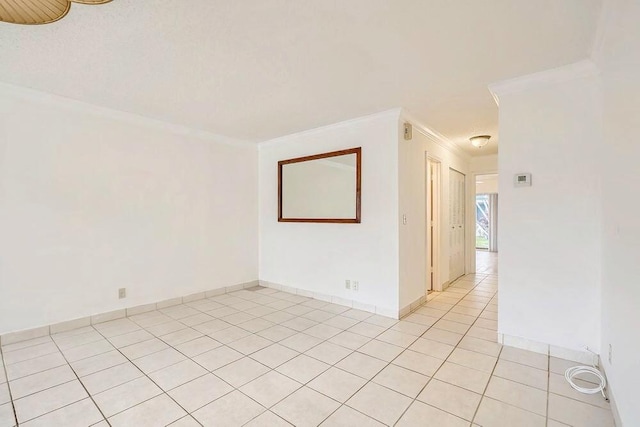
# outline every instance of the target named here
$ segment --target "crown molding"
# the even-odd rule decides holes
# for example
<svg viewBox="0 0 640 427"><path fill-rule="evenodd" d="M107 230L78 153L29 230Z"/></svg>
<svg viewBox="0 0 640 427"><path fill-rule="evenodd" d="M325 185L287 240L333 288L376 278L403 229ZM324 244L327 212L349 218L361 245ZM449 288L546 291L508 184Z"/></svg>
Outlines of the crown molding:
<svg viewBox="0 0 640 427"><path fill-rule="evenodd" d="M152 118L124 111L118 110L89 103L38 90L0 82L0 95L6 95L42 104L64 109L70 111L93 115L158 130L169 132L177 135L186 136L212 142L230 145L256 146L255 142L237 139L214 133Z"/></svg>
<svg viewBox="0 0 640 427"><path fill-rule="evenodd" d="M498 104L500 96L512 93L517 93L536 88L546 87L580 78L595 76L599 74L599 69L591 59L587 59L570 64L560 67L522 76L494 83L489 85L489 90Z"/></svg>
<svg viewBox="0 0 640 427"><path fill-rule="evenodd" d="M617 0L603 0L595 34L590 56L593 61L598 64L601 63L604 58L605 43L609 31L613 23L614 15L614 11L616 8L616 3L620 2Z"/></svg>
<svg viewBox="0 0 640 427"><path fill-rule="evenodd" d="M468 161L473 157L464 151L453 142L438 132L430 128L417 119L412 113L405 109L401 109L401 117L406 121L412 124L415 130L416 130L433 142L450 152Z"/></svg>
<svg viewBox="0 0 640 427"><path fill-rule="evenodd" d="M305 130L291 134L286 135L262 141L258 143L258 147L266 147L294 140L300 137L331 129L346 127L350 126L354 124L360 123L383 118L392 117L399 118L401 111L400 107L388 110L342 121Z"/></svg>

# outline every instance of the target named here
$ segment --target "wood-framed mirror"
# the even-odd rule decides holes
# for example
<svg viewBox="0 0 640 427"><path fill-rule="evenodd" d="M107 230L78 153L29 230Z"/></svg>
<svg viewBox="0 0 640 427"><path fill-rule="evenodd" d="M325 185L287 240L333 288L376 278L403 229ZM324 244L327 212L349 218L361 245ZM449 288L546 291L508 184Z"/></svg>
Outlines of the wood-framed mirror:
<svg viewBox="0 0 640 427"><path fill-rule="evenodd" d="M361 147L348 149L279 161L278 166L278 222L339 223L361 223Z"/></svg>

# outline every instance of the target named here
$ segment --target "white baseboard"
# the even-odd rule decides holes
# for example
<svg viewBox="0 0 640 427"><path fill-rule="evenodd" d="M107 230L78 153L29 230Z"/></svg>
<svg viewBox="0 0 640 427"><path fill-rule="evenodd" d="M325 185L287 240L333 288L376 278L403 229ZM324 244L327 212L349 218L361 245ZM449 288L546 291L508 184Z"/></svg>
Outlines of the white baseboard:
<svg viewBox="0 0 640 427"><path fill-rule="evenodd" d="M600 356L588 350L582 350L570 349L531 340L525 338L498 333L498 342L506 346L514 347L548 355L549 356L577 362L589 366L597 366L603 373L607 377L604 364L600 363ZM609 400L613 415L616 427L623 427L623 425L616 405L613 391L609 382L605 391Z"/></svg>
<svg viewBox="0 0 640 427"><path fill-rule="evenodd" d="M600 364L600 368L603 372L607 381L607 386L605 392L609 400L610 405L614 419L615 427L622 427L624 426L621 419L616 403L615 396L612 389L611 390L611 385L607 378L609 378L606 371L604 364Z"/></svg>
<svg viewBox="0 0 640 427"><path fill-rule="evenodd" d="M319 293L260 280L253 281L183 296L146 304L129 307L48 325L7 333L0 335L0 345L6 345L87 326L127 317L151 311L215 296L260 285L286 292L337 304L395 319L399 319L399 314L397 310L367 304L335 296Z"/></svg>
<svg viewBox="0 0 640 427"><path fill-rule="evenodd" d="M599 357L598 355L587 350L578 350L561 347L539 342L525 338L506 334L498 333L498 342L503 345L522 349L563 359L575 361L587 365L597 365Z"/></svg>
<svg viewBox="0 0 640 427"><path fill-rule="evenodd" d="M267 281L259 280L260 286L268 287L285 292L297 294L303 296L352 308L377 314L386 317L397 319L399 319L399 312L396 310L363 303L357 301L326 294L314 292L298 288Z"/></svg>
<svg viewBox="0 0 640 427"><path fill-rule="evenodd" d="M147 304L139 305L102 313L43 326L7 333L0 335L0 345L6 345L41 337L91 325L101 323L172 306L239 290L256 286L259 284L258 279L250 282L219 288L209 291L195 293L182 297L178 297Z"/></svg>
<svg viewBox="0 0 640 427"><path fill-rule="evenodd" d="M422 295L422 296L414 300L414 301L400 309L399 312L398 318L400 319L406 316L417 309L429 299L431 299L430 295Z"/></svg>

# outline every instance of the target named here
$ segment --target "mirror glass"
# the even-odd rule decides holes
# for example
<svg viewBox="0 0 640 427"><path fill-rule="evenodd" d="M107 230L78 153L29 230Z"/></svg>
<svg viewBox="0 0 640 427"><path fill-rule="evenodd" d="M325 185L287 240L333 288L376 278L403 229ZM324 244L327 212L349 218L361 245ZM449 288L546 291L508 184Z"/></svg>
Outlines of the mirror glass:
<svg viewBox="0 0 640 427"><path fill-rule="evenodd" d="M356 148L283 161L279 162L279 222L360 222L360 148Z"/></svg>

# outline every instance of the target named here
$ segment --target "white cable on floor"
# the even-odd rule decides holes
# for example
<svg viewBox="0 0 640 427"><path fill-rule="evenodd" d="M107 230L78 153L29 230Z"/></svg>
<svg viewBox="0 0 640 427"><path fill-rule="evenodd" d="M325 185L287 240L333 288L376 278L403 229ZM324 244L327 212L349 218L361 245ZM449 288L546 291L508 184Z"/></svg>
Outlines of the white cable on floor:
<svg viewBox="0 0 640 427"><path fill-rule="evenodd" d="M572 388L583 394L594 394L601 393L605 399L608 399L604 392L606 385L606 379L597 368L586 366L575 366L568 368L565 372L565 379L568 381ZM573 380L573 378L581 374L590 374L598 378L599 384L596 388L590 388L582 387L576 384Z"/></svg>

